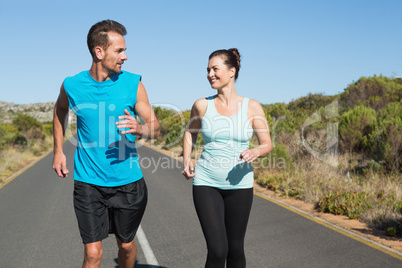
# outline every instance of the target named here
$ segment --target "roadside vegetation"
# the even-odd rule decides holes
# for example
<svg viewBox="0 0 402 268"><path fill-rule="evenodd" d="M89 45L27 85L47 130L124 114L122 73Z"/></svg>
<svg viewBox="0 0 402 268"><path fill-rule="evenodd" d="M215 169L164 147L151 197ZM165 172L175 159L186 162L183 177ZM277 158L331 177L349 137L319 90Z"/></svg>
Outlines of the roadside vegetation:
<svg viewBox="0 0 402 268"><path fill-rule="evenodd" d="M0 184L7 178L31 162L49 151L53 145L53 141L52 132L53 134L52 122L46 122L42 123L28 114L18 113L10 123L0 123Z"/></svg>
<svg viewBox="0 0 402 268"><path fill-rule="evenodd" d="M402 112L402 79L394 79L381 76L363 77L348 86L343 93L333 96L326 96L322 94L313 94L294 100L288 104L282 103L263 105L275 147L269 156L254 163L255 179L258 184L273 191L281 197L298 199L315 205L318 211L347 216L351 219L357 219L371 226L385 231L391 236L398 237L402 236ZM161 124L161 135L153 144L180 154L183 134L190 117L190 111L181 112L157 107L153 108ZM201 153L203 141L199 133L194 159ZM251 146L257 146L257 141L254 137L251 142Z"/></svg>

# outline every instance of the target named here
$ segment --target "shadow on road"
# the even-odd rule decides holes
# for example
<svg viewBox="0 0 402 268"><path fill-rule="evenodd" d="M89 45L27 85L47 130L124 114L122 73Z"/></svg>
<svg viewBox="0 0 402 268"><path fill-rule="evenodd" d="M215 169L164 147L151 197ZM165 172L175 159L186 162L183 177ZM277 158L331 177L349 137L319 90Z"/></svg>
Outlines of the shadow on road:
<svg viewBox="0 0 402 268"><path fill-rule="evenodd" d="M159 266L144 264L139 264L138 261L136 261L134 267L135 268L166 268L168 267ZM117 257L114 261L115 261L117 265L116 264L115 268L119 268L118 261Z"/></svg>

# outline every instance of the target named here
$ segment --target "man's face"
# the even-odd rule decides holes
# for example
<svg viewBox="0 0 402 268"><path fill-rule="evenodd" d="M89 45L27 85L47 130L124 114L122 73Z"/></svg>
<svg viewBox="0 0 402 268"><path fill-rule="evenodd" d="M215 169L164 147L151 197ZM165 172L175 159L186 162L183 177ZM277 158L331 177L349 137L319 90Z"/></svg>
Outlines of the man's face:
<svg viewBox="0 0 402 268"><path fill-rule="evenodd" d="M127 56L125 53L126 47L125 42L125 38L119 34L114 32L108 32L110 44L108 48L103 52L104 55L102 61L102 65L105 70L108 74L117 73L121 73L122 64L127 60Z"/></svg>

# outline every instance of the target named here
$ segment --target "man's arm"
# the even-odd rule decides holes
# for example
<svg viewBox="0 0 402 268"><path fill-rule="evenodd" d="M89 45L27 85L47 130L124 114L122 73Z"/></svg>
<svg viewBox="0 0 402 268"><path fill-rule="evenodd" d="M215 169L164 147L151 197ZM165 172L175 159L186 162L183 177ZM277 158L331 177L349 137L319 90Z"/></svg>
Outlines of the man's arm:
<svg viewBox="0 0 402 268"><path fill-rule="evenodd" d="M119 118L124 120L116 122L119 128L129 128L129 130L120 132L123 134L127 134L130 133L134 135L139 135L146 139L153 139L160 135L159 127L159 123L157 119L149 102L146 91L142 83L140 81L139 84L137 94L137 102L134 108L136 112L144 123L145 124L138 124L135 118L134 119L126 109L125 113L126 115L119 116Z"/></svg>
<svg viewBox="0 0 402 268"><path fill-rule="evenodd" d="M61 87L59 96L56 102L54 110L53 127L54 146L54 150L53 169L55 170L59 177L67 177L68 172L69 172L66 166L66 158L63 152L64 135L67 127L68 122L69 104L68 98L64 89L63 84Z"/></svg>

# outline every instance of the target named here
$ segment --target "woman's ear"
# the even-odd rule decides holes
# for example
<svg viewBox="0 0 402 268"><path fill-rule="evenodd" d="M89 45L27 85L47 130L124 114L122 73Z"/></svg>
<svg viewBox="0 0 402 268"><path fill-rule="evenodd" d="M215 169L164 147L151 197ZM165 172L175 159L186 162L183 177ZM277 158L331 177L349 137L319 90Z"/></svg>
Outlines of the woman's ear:
<svg viewBox="0 0 402 268"><path fill-rule="evenodd" d="M235 67L232 67L230 70L231 75L230 76L231 78L235 77L236 71Z"/></svg>

